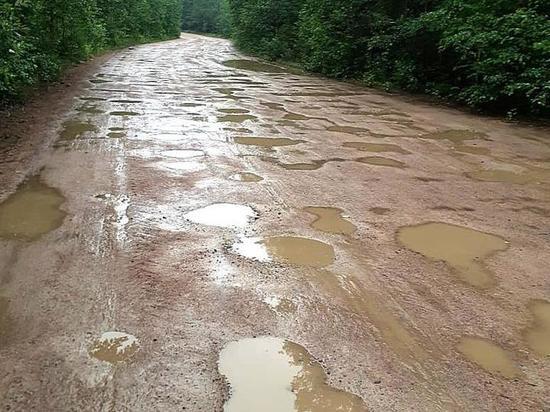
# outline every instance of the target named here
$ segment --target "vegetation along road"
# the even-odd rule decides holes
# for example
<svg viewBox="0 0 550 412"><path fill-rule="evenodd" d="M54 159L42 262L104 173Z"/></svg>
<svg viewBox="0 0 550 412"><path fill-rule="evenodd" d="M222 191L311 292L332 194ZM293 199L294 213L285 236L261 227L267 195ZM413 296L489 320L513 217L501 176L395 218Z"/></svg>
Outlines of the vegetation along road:
<svg viewBox="0 0 550 412"><path fill-rule="evenodd" d="M228 40L185 34L179 39L121 50L74 69L64 81L11 117L4 127L19 140L2 139L0 152L0 410L21 411L292 411L538 411L550 406L550 283L548 272L550 265L550 144L548 128L517 125L431 104L420 99L374 91L357 85L307 75L243 57Z"/></svg>

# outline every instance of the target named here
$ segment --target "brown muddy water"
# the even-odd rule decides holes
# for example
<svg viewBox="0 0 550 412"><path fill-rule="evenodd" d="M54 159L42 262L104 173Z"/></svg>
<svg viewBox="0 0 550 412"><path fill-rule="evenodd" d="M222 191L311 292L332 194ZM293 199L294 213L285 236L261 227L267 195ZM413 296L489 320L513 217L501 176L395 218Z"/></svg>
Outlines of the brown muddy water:
<svg viewBox="0 0 550 412"><path fill-rule="evenodd" d="M333 388L326 383L327 376L320 364L313 359L306 349L295 343L283 339L270 337L244 339L229 343L220 354L218 366L219 371L227 380L231 389L231 396L224 406L224 412L243 412L247 411L278 412L334 412L338 411L353 412L362 412L367 410L363 401L356 395Z"/></svg>
<svg viewBox="0 0 550 412"><path fill-rule="evenodd" d="M412 153L408 151L395 144L376 143L356 142L346 142L341 146L348 148L354 148L360 151L364 151L381 153L386 152L393 153L408 154Z"/></svg>
<svg viewBox="0 0 550 412"><path fill-rule="evenodd" d="M269 148L274 147L292 146L304 143L304 140L293 139L287 138L271 138L263 137L245 136L233 137L234 142L241 145L256 146Z"/></svg>
<svg viewBox="0 0 550 412"><path fill-rule="evenodd" d="M520 371L513 360L511 354L492 342L484 339L472 337L463 337L456 348L469 360L491 373L501 375L506 378L510 379L520 376Z"/></svg>
<svg viewBox="0 0 550 412"><path fill-rule="evenodd" d="M99 360L113 364L127 361L139 351L140 345L136 337L126 333L118 332L105 332L93 343L89 349L90 356Z"/></svg>
<svg viewBox="0 0 550 412"><path fill-rule="evenodd" d="M65 201L65 199L59 191L44 184L39 177L33 177L22 184L17 191L0 204L0 238L14 240L33 241L61 226L66 215L60 208Z"/></svg>
<svg viewBox="0 0 550 412"><path fill-rule="evenodd" d="M263 239L259 238L241 238L241 240L233 245L233 251L247 258L265 262L270 261L293 265L322 268L331 265L335 259L335 255L333 247L323 242L316 240L302 237L288 236L275 236Z"/></svg>
<svg viewBox="0 0 550 412"><path fill-rule="evenodd" d="M356 231L356 227L343 216L344 212L343 210L337 208L325 207L307 207L303 210L317 217L311 224L312 228L325 232L339 234L351 234Z"/></svg>
<svg viewBox="0 0 550 412"><path fill-rule="evenodd" d="M497 252L507 250L508 242L500 237L464 227L438 222L432 222L409 227L401 228L398 233L398 240L406 247L431 259L444 261L452 268L454 273L463 281L475 287L482 288L487 288L495 285L494 275L485 265L483 261Z"/></svg>
<svg viewBox="0 0 550 412"><path fill-rule="evenodd" d="M525 331L524 335L530 349L536 353L540 357L550 357L550 302L543 300L534 300L529 303L528 307L533 319L532 326Z"/></svg>
<svg viewBox="0 0 550 412"><path fill-rule="evenodd" d="M63 123L63 129L60 134L60 140L72 140L80 138L89 133L94 133L98 131L97 126L88 122L85 122L73 120L70 120Z"/></svg>

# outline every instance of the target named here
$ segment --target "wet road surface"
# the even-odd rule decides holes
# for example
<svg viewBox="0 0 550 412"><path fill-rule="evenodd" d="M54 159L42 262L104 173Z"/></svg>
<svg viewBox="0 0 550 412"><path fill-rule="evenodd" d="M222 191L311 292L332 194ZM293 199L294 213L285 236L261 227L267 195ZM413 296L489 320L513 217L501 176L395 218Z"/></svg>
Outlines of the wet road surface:
<svg viewBox="0 0 550 412"><path fill-rule="evenodd" d="M550 137L548 129L514 125L352 85L305 75L250 60L236 52L227 40L185 34L181 39L128 49L106 57L40 107L29 108L29 131L16 142L6 138L0 147L0 344L0 410L93 410L287 411L419 411L542 410L550 406L550 224Z"/></svg>

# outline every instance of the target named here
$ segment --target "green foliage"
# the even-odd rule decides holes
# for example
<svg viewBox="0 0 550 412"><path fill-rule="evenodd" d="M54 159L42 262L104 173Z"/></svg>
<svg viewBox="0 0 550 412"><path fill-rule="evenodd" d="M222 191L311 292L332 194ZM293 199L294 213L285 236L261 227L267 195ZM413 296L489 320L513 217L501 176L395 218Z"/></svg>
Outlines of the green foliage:
<svg viewBox="0 0 550 412"><path fill-rule="evenodd" d="M181 0L0 0L0 104L20 99L24 94L26 89L40 82L54 79L59 73L63 64L80 60L107 48L178 36L180 30Z"/></svg>
<svg viewBox="0 0 550 412"><path fill-rule="evenodd" d="M225 36L230 35L230 27L228 11L228 5L226 0L183 0L183 10L182 29L186 31L219 34Z"/></svg>
<svg viewBox="0 0 550 412"><path fill-rule="evenodd" d="M361 79L367 84L432 94L451 99L478 109L506 113L520 113L542 116L550 116L550 2L543 0L420 0L413 2L401 0L229 0L235 41L242 49L270 59L294 60L308 70L335 77Z"/></svg>

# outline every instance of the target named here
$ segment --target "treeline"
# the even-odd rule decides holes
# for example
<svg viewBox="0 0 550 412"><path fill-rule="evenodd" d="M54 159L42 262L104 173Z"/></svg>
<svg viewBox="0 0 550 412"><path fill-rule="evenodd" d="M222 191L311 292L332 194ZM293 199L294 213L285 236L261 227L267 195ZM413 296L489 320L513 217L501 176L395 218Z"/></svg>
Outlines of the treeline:
<svg viewBox="0 0 550 412"><path fill-rule="evenodd" d="M296 62L308 70L333 77L361 79L365 84L431 94L453 100L477 109L514 115L519 113L540 116L550 116L550 0L257 0L228 0L236 45L245 51L270 59Z"/></svg>
<svg viewBox="0 0 550 412"><path fill-rule="evenodd" d="M183 0L182 25L182 29L185 31L216 34L226 36L230 36L230 29L229 12L227 0Z"/></svg>
<svg viewBox="0 0 550 412"><path fill-rule="evenodd" d="M40 82L54 79L66 63L78 61L107 48L178 36L180 32L181 16L181 0L0 0L0 104L12 101L21 97L28 88Z"/></svg>

